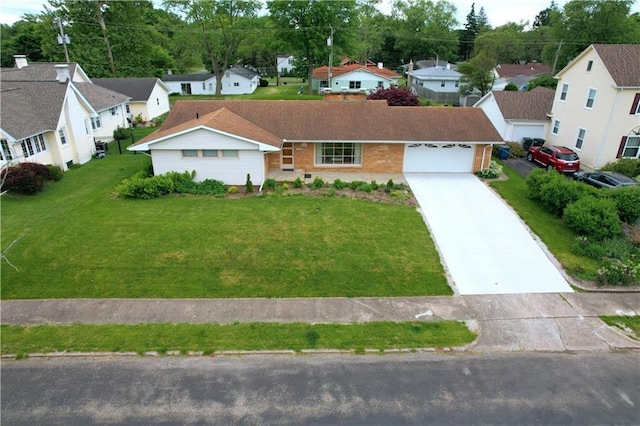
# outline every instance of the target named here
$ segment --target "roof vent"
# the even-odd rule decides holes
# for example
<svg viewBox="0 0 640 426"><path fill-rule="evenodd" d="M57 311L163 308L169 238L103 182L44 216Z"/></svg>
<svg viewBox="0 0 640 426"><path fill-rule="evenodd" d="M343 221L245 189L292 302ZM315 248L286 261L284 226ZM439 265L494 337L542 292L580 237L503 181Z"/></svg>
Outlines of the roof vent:
<svg viewBox="0 0 640 426"><path fill-rule="evenodd" d="M16 66L16 68L21 69L28 66L28 63L26 55L14 55L15 62Z"/></svg>
<svg viewBox="0 0 640 426"><path fill-rule="evenodd" d="M67 80L70 80L70 75L69 68L68 64L57 64L53 66L55 68L57 73L56 80L61 83L66 83Z"/></svg>

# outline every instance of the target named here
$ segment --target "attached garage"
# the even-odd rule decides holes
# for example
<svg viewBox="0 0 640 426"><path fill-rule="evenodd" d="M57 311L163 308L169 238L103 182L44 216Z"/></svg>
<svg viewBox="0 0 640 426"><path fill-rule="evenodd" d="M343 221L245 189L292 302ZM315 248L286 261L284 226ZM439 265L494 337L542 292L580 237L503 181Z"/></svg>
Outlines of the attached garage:
<svg viewBox="0 0 640 426"><path fill-rule="evenodd" d="M403 172L439 172L468 173L472 172L475 149L473 145L465 144L443 143L415 143L413 144L406 144L404 158Z"/></svg>
<svg viewBox="0 0 640 426"><path fill-rule="evenodd" d="M505 139L507 140L522 143L522 139L525 137L532 138L545 138L545 124L513 124L511 135L512 136Z"/></svg>

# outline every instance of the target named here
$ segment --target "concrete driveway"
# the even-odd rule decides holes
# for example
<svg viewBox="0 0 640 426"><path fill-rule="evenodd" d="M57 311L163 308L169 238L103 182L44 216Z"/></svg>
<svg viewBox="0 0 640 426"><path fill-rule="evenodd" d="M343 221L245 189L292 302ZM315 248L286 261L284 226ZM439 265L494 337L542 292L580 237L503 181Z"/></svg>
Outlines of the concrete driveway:
<svg viewBox="0 0 640 426"><path fill-rule="evenodd" d="M405 177L422 209L423 214L448 271L454 282L457 292L464 295L479 294L537 293L572 292L572 289L542 248L510 207L473 174L443 173L406 173Z"/></svg>

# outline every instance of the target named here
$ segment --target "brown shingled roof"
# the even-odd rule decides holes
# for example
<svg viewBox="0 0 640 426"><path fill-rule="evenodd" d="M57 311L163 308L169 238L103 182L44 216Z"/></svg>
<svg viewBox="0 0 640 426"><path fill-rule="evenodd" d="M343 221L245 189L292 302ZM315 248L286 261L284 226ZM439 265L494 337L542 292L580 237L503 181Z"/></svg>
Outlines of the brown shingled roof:
<svg viewBox="0 0 640 426"><path fill-rule="evenodd" d="M594 44L593 47L602 60L617 86L624 87L640 87L640 44Z"/></svg>
<svg viewBox="0 0 640 426"><path fill-rule="evenodd" d="M184 100L176 103L159 131L148 136L139 143L157 139L158 135L169 135L197 125L196 114L203 118L213 112L224 109L242 118L245 122L232 124L238 128L229 129L229 133L235 133L240 128L247 132L251 123L260 129L281 140L300 141L377 141L404 142L427 141L482 142L498 142L503 140L480 108L422 107L388 107L385 101L344 102L294 101L194 101ZM258 134L250 139L271 143ZM223 119L212 127L224 126Z"/></svg>
<svg viewBox="0 0 640 426"><path fill-rule="evenodd" d="M495 100L502 113L504 118L508 120L548 120L547 114L550 113L555 93L555 91L551 89L543 87L537 87L530 91L498 91L492 92Z"/></svg>
<svg viewBox="0 0 640 426"><path fill-rule="evenodd" d="M548 65L536 62L522 65L518 64L500 64L496 67L496 71L500 78L509 78L521 75L530 77L551 72L551 68Z"/></svg>

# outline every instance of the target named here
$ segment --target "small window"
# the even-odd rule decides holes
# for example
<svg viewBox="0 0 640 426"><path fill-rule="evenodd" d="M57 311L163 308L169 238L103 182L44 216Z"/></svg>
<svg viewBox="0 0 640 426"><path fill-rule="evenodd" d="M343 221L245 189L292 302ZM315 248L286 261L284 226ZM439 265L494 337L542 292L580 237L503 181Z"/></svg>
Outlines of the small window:
<svg viewBox="0 0 640 426"><path fill-rule="evenodd" d="M160 104L159 98L158 97L156 100L158 107Z"/></svg>
<svg viewBox="0 0 640 426"><path fill-rule="evenodd" d="M206 84L204 81L202 84L202 90L205 91L206 91Z"/></svg>
<svg viewBox="0 0 640 426"><path fill-rule="evenodd" d="M622 157L629 158L640 158L640 136L630 136L626 138L626 142L623 150Z"/></svg>
<svg viewBox="0 0 640 426"><path fill-rule="evenodd" d="M238 150L222 150L222 157L229 158L233 158L238 157Z"/></svg>
<svg viewBox="0 0 640 426"><path fill-rule="evenodd" d="M384 88L384 82L382 81L378 81L377 84L377 88L382 89L380 88Z"/></svg>
<svg viewBox="0 0 640 426"><path fill-rule="evenodd" d="M182 153L183 157L198 157L198 151L196 150L182 150Z"/></svg>
<svg viewBox="0 0 640 426"><path fill-rule="evenodd" d="M557 135L559 131L560 123L560 121L555 119L553 123L552 134Z"/></svg>
<svg viewBox="0 0 640 426"><path fill-rule="evenodd" d="M99 116L95 117L91 117L91 121L92 129L95 130L101 128L101 121Z"/></svg>
<svg viewBox="0 0 640 426"><path fill-rule="evenodd" d="M128 104L126 104L126 113L129 114L131 113L130 109L130 105Z"/></svg>
<svg viewBox="0 0 640 426"><path fill-rule="evenodd" d="M209 91L212 92L213 92L213 85L211 82L209 85Z"/></svg>
<svg viewBox="0 0 640 426"><path fill-rule="evenodd" d="M58 130L59 138L60 136L60 141L62 145L66 145L67 143L66 137L65 133L64 128L62 128Z"/></svg>
<svg viewBox="0 0 640 426"><path fill-rule="evenodd" d="M218 157L218 150L203 150L203 157Z"/></svg>
<svg viewBox="0 0 640 426"><path fill-rule="evenodd" d="M446 81L442 80L444 81L441 81L440 85L441 87L445 87Z"/></svg>
<svg viewBox="0 0 640 426"><path fill-rule="evenodd" d="M239 85L240 87L239 82L234 82L234 87L239 87Z"/></svg>
<svg viewBox="0 0 640 426"><path fill-rule="evenodd" d="M632 105L630 112L630 114L640 115L640 93L636 93L633 100Z"/></svg>
<svg viewBox="0 0 640 426"><path fill-rule="evenodd" d="M14 158L9 147L8 142L6 139L1 139L0 142L0 155L2 160L5 161L10 161Z"/></svg>
<svg viewBox="0 0 640 426"><path fill-rule="evenodd" d="M589 72L592 70L593 62L594 61L590 60L588 62L586 71Z"/></svg>
<svg viewBox="0 0 640 426"><path fill-rule="evenodd" d="M352 89L360 89L361 87L361 81L350 81L349 84L349 88Z"/></svg>
<svg viewBox="0 0 640 426"><path fill-rule="evenodd" d="M109 109L109 111L112 116L116 116L117 114L117 108L115 107L113 107Z"/></svg>
<svg viewBox="0 0 640 426"><path fill-rule="evenodd" d="M456 80L455 83L455 87L458 88L459 86L459 81Z"/></svg>
<svg viewBox="0 0 640 426"><path fill-rule="evenodd" d="M586 130L582 128L580 128L578 132L578 135L576 139L575 148L577 149L581 149L583 145L586 133Z"/></svg>
<svg viewBox="0 0 640 426"><path fill-rule="evenodd" d="M567 98L569 85L567 83L563 83L561 92L560 96L560 100L563 101L567 100L565 99Z"/></svg>
<svg viewBox="0 0 640 426"><path fill-rule="evenodd" d="M589 89L587 100L585 107L590 109L592 108L595 101L597 90L592 88L593 89Z"/></svg>

